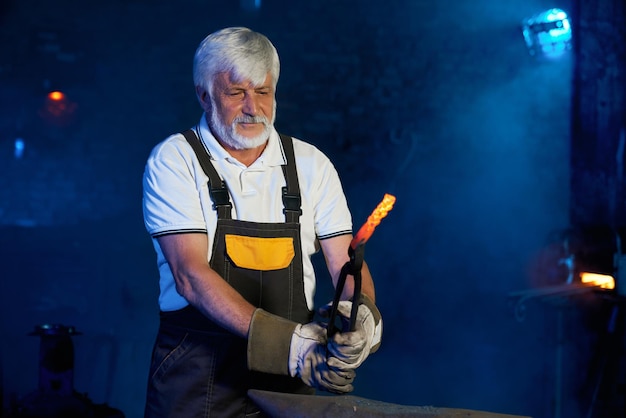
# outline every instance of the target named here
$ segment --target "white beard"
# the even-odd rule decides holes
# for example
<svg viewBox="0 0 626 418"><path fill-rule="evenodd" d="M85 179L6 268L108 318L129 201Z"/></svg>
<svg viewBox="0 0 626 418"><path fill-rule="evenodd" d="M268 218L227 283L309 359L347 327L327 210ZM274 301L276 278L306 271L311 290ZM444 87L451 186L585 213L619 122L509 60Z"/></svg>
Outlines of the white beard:
<svg viewBox="0 0 626 418"><path fill-rule="evenodd" d="M276 104L274 103L273 113L271 122L265 116L240 116L234 119L230 126L223 124L217 115L215 103L211 97L212 109L211 114L210 127L216 137L230 147L237 150L249 149L253 149L263 145L268 139L271 132L275 117L275 112ZM237 132L237 124L241 122L248 123L263 123L264 129L262 133L253 137L248 137L241 135Z"/></svg>

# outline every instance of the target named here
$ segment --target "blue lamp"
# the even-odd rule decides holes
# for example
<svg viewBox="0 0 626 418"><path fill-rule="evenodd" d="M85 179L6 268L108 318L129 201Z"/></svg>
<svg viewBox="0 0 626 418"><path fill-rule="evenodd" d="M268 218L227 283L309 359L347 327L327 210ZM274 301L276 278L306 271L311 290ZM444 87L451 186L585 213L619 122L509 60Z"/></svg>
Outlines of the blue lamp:
<svg viewBox="0 0 626 418"><path fill-rule="evenodd" d="M561 9L557 8L553 8L537 14L527 19L522 22L522 28L524 39L530 54L537 57L554 58L561 56L572 47L572 34L571 27L567 13Z"/></svg>

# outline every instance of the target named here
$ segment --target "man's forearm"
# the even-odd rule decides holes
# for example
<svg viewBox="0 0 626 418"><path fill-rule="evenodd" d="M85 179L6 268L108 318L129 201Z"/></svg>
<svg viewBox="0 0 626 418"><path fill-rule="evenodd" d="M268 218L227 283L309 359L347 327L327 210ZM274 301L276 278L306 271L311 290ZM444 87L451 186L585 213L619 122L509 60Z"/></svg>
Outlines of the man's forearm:
<svg viewBox="0 0 626 418"><path fill-rule="evenodd" d="M361 273L362 282L361 287L361 293L368 296L371 301L375 303L375 288L372 276L366 262L363 262Z"/></svg>
<svg viewBox="0 0 626 418"><path fill-rule="evenodd" d="M181 294L188 300L190 304L196 308L207 317L234 334L240 337L247 338L251 320L256 308L246 300L241 295L216 273L212 270L206 272L199 277L186 279L189 284Z"/></svg>

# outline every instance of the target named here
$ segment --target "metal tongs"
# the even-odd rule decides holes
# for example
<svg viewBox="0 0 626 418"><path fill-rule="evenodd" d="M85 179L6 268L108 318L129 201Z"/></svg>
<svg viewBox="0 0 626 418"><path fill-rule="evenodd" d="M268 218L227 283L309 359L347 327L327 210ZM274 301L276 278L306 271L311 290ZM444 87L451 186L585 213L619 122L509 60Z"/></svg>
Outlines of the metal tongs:
<svg viewBox="0 0 626 418"><path fill-rule="evenodd" d="M351 311L349 321L342 320L341 332L354 331L356 322L358 307L361 303L361 292L362 278L361 271L364 259L364 248L365 244L372 234L375 228L392 208L395 201L395 197L386 193L383 199L368 218L366 222L360 229L352 240L348 250L349 259L342 268L335 289L335 293L330 311L327 332L329 338L341 329L336 324L338 311L338 307L348 274L352 276L354 281L354 286Z"/></svg>
<svg viewBox="0 0 626 418"><path fill-rule="evenodd" d="M349 245L348 252L350 259L342 268L336 285L334 297L329 317L327 333L329 338L333 336L340 329L335 322L337 317L338 307L341 295L345 286L346 279L348 275L352 275L354 279L354 288L352 300L353 301L348 325L343 321L342 332L350 331L354 331L358 309L360 303L362 278L361 272L364 256L364 243L361 243L354 249Z"/></svg>

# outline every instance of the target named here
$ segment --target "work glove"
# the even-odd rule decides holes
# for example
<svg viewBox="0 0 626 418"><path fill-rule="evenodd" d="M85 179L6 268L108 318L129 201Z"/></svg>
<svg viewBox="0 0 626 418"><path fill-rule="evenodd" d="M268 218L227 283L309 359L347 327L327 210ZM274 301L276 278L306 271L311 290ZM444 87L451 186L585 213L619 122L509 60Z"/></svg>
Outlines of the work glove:
<svg viewBox="0 0 626 418"><path fill-rule="evenodd" d="M329 340L327 346L329 354L328 365L342 370L349 369L355 369L361 365L370 354L378 350L380 346L382 334L382 319L379 311L375 305L366 295L361 295L361 302L358 307L355 324L354 331L344 330L335 333ZM353 301L339 301L337 310L344 323L349 323ZM323 316L327 316L331 305L327 305L321 313Z"/></svg>
<svg viewBox="0 0 626 418"><path fill-rule="evenodd" d="M299 377L304 383L311 387L335 393L348 393L352 391L355 372L352 368L331 367L328 363L329 357L326 346L327 340L326 328L317 323L300 324L269 313L261 309L257 309L253 316L249 330L247 350L248 368L255 371Z"/></svg>

